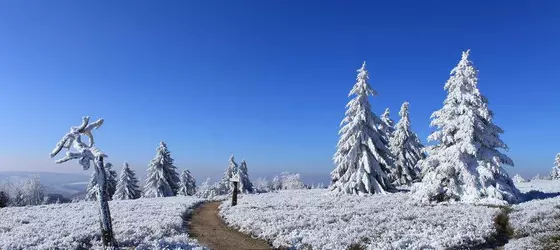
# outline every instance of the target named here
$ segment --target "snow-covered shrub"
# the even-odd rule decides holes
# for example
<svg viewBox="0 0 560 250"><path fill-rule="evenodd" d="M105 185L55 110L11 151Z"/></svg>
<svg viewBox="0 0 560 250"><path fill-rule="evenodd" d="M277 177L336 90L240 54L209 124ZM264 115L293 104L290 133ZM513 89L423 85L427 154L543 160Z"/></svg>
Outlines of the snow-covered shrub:
<svg viewBox="0 0 560 250"><path fill-rule="evenodd" d="M493 113L488 107L488 100L480 92L477 86L478 82L477 72L469 58L469 51L462 53L462 58L456 67L451 71L451 75L444 88L448 94L441 109L433 113L431 125L437 128L428 138L429 141L434 141L438 143L429 149L428 157L418 163L422 171L422 182L416 185L415 192L418 198L424 201L460 200L470 202L475 202L482 199L513 203L517 202L519 198L519 193L508 174L501 165L508 165L513 166L513 161L499 149L509 149L499 136L504 131L493 123Z"/></svg>
<svg viewBox="0 0 560 250"><path fill-rule="evenodd" d="M378 93L373 90L368 82L369 76L364 63L358 71L357 81L351 90L349 95L354 97L347 105L346 115L341 124L342 127L339 132L340 137L337 146L337 150L333 158L336 167L331 173L332 182L330 188L334 192L338 192L350 194L361 194L384 193L388 190L393 189L393 187L388 176L392 167L392 155L388 147L388 135L377 126L383 122L371 110L371 106L368 99L369 95L374 96Z"/></svg>
<svg viewBox="0 0 560 250"><path fill-rule="evenodd" d="M513 183L523 183L528 181L526 180L521 176L518 174L517 174L511 179L515 182Z"/></svg>
<svg viewBox="0 0 560 250"><path fill-rule="evenodd" d="M210 182L211 178L208 178L198 186L196 192L196 196L203 198L211 199L217 195L215 188L215 185L211 185Z"/></svg>
<svg viewBox="0 0 560 250"><path fill-rule="evenodd" d="M295 174L287 172L282 172L281 174L274 177L273 179L272 186L272 190L287 190L304 189L306 188L305 184L301 181L299 172Z"/></svg>
<svg viewBox="0 0 560 250"><path fill-rule="evenodd" d="M257 179L257 180L254 187L256 192L259 193L266 193L271 191L272 189L272 183L268 181L265 177L261 177Z"/></svg>

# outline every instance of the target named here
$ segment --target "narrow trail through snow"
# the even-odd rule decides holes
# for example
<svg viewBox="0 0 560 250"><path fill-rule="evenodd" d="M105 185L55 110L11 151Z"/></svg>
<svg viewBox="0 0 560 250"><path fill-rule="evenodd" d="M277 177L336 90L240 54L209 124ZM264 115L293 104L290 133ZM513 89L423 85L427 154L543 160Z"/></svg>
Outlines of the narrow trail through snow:
<svg viewBox="0 0 560 250"><path fill-rule="evenodd" d="M227 226L220 217L218 213L218 208L221 202L209 202L201 205L193 212L190 220L189 231L190 236L198 239L199 243L214 250L225 250L262 249L272 249L270 245L265 241L263 240L254 239L249 236Z"/></svg>

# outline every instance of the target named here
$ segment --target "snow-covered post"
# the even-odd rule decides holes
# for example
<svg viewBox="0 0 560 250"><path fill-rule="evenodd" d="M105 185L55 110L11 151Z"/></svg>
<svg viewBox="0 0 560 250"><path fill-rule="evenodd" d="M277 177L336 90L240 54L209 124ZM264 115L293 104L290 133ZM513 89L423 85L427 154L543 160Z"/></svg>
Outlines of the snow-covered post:
<svg viewBox="0 0 560 250"><path fill-rule="evenodd" d="M238 186L239 180L239 178L240 180L238 171L230 180L233 184L232 201L232 206L236 206L237 202Z"/></svg>
<svg viewBox="0 0 560 250"><path fill-rule="evenodd" d="M78 163L82 166L84 170L88 170L92 160L94 163L94 169L96 173L98 189L97 196L100 206L100 223L102 240L103 246L114 249L118 247L117 243L114 237L110 212L107 200L108 200L106 181L107 177L105 173L103 159L107 156L94 146L94 140L91 132L95 128L99 128L103 123L103 118L89 124L89 117L82 117L82 124L77 127L71 127L69 132L58 142L55 148L50 155L51 159L55 156L64 148L70 150L71 145L77 152L66 151L66 156L56 161L57 165L74 159L78 159ZM82 134L89 138L89 144L82 142L81 137Z"/></svg>

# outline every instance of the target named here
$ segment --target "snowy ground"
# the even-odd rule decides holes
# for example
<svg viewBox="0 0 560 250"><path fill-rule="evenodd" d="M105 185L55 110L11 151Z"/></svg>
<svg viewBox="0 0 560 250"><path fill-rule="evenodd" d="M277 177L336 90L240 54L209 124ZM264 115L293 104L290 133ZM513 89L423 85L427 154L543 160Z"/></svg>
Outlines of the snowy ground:
<svg viewBox="0 0 560 250"><path fill-rule="evenodd" d="M514 230L514 236L505 247L507 249L560 249L560 180L534 180L530 182L515 184L521 191L527 194L527 199L538 198L512 206L512 211L510 214L510 222Z"/></svg>
<svg viewBox="0 0 560 250"><path fill-rule="evenodd" d="M408 194L377 195L366 197L329 195L325 190L298 190L264 194L246 195L239 199L238 206L231 207L228 201L222 204L220 213L227 223L243 232L268 240L276 247L293 247L297 249L346 249L355 243L370 249L418 249L479 248L501 244L493 240L498 232L494 220L497 215L510 210L493 207L465 204L445 204L430 206L415 203ZM547 198L543 200L532 200L512 206L509 215L514 232L505 249L551 249L549 243L553 237L560 235L560 197L552 198L555 192L560 192L560 181L539 181L519 184L519 188L525 193L535 189L543 192L529 192L532 197Z"/></svg>
<svg viewBox="0 0 560 250"><path fill-rule="evenodd" d="M0 209L0 249L6 250L19 249L82 249L99 248L100 238L98 215L98 204L93 202L79 202L81 203L59 204L29 207L17 207ZM120 246L133 246L139 249L202 249L195 241L189 238L181 216L190 208L203 201L202 199L189 197L170 197L166 198L141 199L129 201L113 201L109 203L113 220L113 227Z"/></svg>
<svg viewBox="0 0 560 250"><path fill-rule="evenodd" d="M326 190L301 190L245 196L240 199L238 206L232 207L227 203L221 204L221 214L227 223L245 232L271 241L275 247L288 246L300 249L346 249L353 244L359 244L374 249L393 249L448 248L460 246L476 246L485 242L494 232L493 218L500 212L500 208L459 204L431 206L417 204L410 200L408 194L378 195L363 197L345 195L337 196L326 193Z"/></svg>

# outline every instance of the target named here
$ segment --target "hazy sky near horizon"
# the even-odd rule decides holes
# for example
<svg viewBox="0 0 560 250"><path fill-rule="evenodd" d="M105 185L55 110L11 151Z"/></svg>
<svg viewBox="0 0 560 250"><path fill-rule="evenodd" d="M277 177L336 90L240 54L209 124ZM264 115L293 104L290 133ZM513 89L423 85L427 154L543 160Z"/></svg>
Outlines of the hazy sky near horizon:
<svg viewBox="0 0 560 250"><path fill-rule="evenodd" d="M98 146L109 155L109 160L119 167L126 160L138 169L144 169L154 154L160 140L166 141L179 167L213 177L222 173L232 153L239 161L246 157L251 175L259 175L288 171L328 175L333 168L332 158L350 90L362 61L367 60L372 85L380 94L371 100L373 109L378 116L389 106L394 120L403 101L409 101L413 128L423 141L433 129L429 127L431 113L440 108L445 97L443 86L464 50L471 48L471 58L480 72L479 88L488 99L495 114L495 122L506 131L502 138L510 147L509 154L517 166L506 170L526 176L549 173L555 153L560 152L559 103L560 85L558 81L560 47L560 3L556 1L478 1L460 2L438 1L415 1L392 3L388 1L246 1L37 1L31 2L9 1L0 3L0 108L0 170L83 172L75 162L56 166L48 155L59 139L85 115L105 119L104 127L94 132Z"/></svg>

